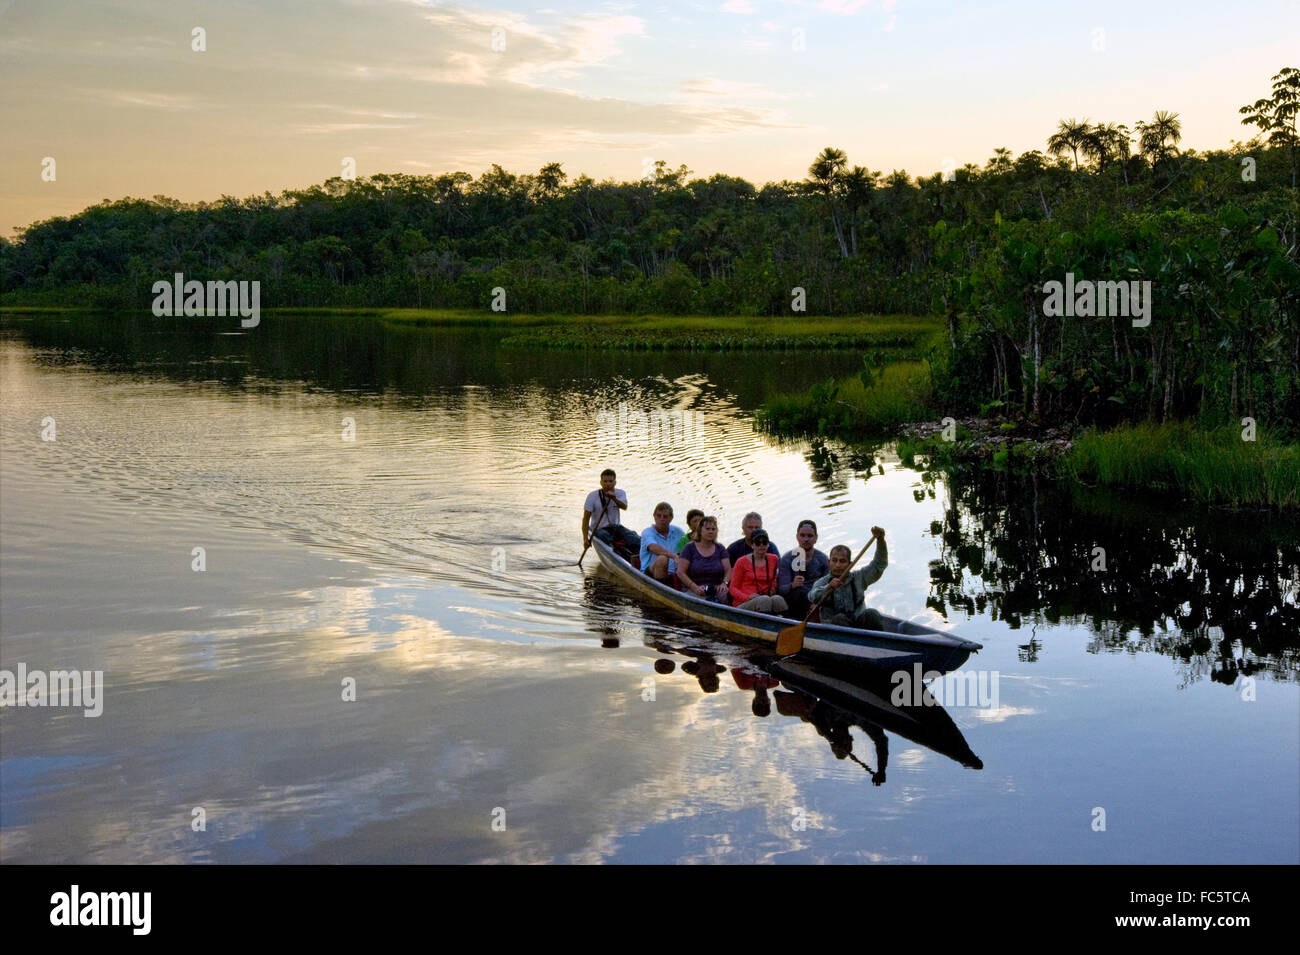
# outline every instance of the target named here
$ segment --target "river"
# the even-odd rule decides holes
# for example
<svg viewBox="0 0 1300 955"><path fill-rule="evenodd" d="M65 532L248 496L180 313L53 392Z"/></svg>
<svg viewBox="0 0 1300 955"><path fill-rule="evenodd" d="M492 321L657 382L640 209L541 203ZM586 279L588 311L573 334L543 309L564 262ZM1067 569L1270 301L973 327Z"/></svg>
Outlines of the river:
<svg viewBox="0 0 1300 955"><path fill-rule="evenodd" d="M1300 528L1294 519L1114 495L991 473L949 475L903 467L887 445L873 455L756 433L751 416L765 396L859 369L857 355L831 352L565 352L501 347L486 329L396 329L359 317L266 315L256 330L225 320L8 313L0 325L0 668L103 672L101 715L73 706L8 706L0 711L0 859L6 862L934 862L1295 863L1300 860ZM833 705L764 672L765 655L630 598L589 555L579 569L581 503L605 466L615 467L638 531L659 500L716 514L728 542L748 510L760 511L776 545L789 549L799 519L818 522L821 546L863 543L872 524L887 528L891 563L868 600L884 612L942 627L984 644L964 667L995 678L996 700L943 701L910 730L861 678L861 706Z"/></svg>

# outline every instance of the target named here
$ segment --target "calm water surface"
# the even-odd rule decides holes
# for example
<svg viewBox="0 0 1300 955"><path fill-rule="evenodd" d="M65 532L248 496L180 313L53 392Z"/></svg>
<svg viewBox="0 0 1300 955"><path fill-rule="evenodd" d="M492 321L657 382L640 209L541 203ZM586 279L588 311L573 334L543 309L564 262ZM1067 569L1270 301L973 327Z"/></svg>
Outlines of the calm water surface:
<svg viewBox="0 0 1300 955"><path fill-rule="evenodd" d="M929 474L902 466L886 448L873 458L756 434L751 414L766 394L857 370L848 354L634 355L500 349L484 331L397 331L368 320L274 316L243 335L220 323L6 316L0 340L0 666L104 671L103 715L66 707L0 709L0 857L7 862L1300 862L1299 530L1292 521L995 477ZM589 555L579 569L581 502L607 464L616 467L638 530L659 499L717 514L730 541L745 511L760 510L777 543L789 548L799 518L818 521L822 546L863 543L872 523L888 529L891 564L869 599L883 611L957 631L985 646L965 667L999 675L997 706L927 707L919 722L887 705L889 687L847 677L848 697L825 691L824 674L773 686L764 654L628 598ZM1092 571L1097 546L1106 549L1107 571Z"/></svg>

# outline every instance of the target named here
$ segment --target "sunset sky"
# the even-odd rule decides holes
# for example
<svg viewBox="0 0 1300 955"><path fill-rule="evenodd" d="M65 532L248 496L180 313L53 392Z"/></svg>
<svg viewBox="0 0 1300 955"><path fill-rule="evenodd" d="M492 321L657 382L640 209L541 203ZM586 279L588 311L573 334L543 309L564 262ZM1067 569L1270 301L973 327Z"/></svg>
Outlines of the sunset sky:
<svg viewBox="0 0 1300 955"><path fill-rule="evenodd" d="M109 198L163 194L191 202L306 186L340 174L344 157L355 157L357 174L482 172L494 161L517 173L557 160L573 176L635 180L655 158L706 175L721 171L760 182L803 178L813 156L827 144L846 149L851 163L928 176L946 162L983 164L996 147L1039 150L1062 117L1129 124L1163 108L1181 114L1184 148L1211 149L1252 137L1236 110L1270 92L1269 77L1286 65L1300 66L1300 3L1290 0L1250 2L919 2L915 0L727 0L721 3L460 4L405 0L104 0L0 0L0 233ZM55 159L56 181L41 180L43 158ZM191 49L194 28L205 30L206 51Z"/></svg>

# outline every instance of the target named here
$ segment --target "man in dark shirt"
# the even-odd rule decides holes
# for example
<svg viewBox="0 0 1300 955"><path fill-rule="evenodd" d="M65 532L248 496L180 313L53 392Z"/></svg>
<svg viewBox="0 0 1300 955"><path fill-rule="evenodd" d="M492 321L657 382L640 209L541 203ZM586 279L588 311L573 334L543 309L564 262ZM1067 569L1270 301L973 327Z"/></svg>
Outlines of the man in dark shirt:
<svg viewBox="0 0 1300 955"><path fill-rule="evenodd" d="M751 542L751 538L754 531L762 527L762 518L757 512L750 512L743 518L741 526L744 536L730 545L727 550L732 566L735 567L739 559L752 553L753 549ZM773 542L769 542L769 553L780 555L781 551Z"/></svg>
<svg viewBox="0 0 1300 955"><path fill-rule="evenodd" d="M829 572L829 557L815 547L818 537L815 521L805 519L796 527L797 547L781 556L779 566L779 581L778 594L786 599L789 609L786 614L796 620L804 617L811 605L807 594L813 583Z"/></svg>

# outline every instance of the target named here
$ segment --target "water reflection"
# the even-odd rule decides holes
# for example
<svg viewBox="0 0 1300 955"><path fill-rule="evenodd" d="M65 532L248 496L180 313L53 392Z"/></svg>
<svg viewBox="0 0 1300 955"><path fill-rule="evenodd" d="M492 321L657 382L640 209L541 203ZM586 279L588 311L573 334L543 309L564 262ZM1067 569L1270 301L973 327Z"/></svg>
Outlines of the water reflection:
<svg viewBox="0 0 1300 955"><path fill-rule="evenodd" d="M643 620L642 641L662 655L654 662L655 673L666 676L679 672L693 679L702 694L718 694L728 673L737 690L751 695L750 712L755 719L767 719L775 711L779 716L796 719L814 729L827 743L836 760L848 760L862 767L876 787L886 783L889 751L888 730L967 767L982 770L983 762L973 753L959 728L924 686L917 701L900 706L889 673L868 668L777 659L767 645L707 635L702 628L667 609L642 603L625 591L602 567L589 574L584 584L584 612L588 628L616 646L627 609L639 610ZM874 747L873 766L854 753L853 726L861 730Z"/></svg>
<svg viewBox="0 0 1300 955"><path fill-rule="evenodd" d="M608 352L500 347L501 331L479 327L437 328L387 325L377 319L337 314L279 313L265 316L258 329L231 334L228 319L157 319L146 313L82 313L73 317L36 313L0 314L0 325L44 353L41 360L55 367L90 366L104 371L145 373L178 381L215 383L230 389L257 390L277 382L296 381L334 393L361 396L382 395L417 405L426 397L455 389L499 389L543 382L549 386L598 383L612 377L681 382L687 404L725 389L742 408L754 409L775 390L801 390L829 375L857 373L862 358L852 351L764 351L759 360L713 351ZM681 369L668 378L664 369Z"/></svg>
<svg viewBox="0 0 1300 955"><path fill-rule="evenodd" d="M1063 538L1107 529L1110 600L1170 559L1155 549L1136 565L1122 534L1139 537L1149 518L1139 509L1110 528L1072 499L999 486L982 491L902 468L888 449L870 454L756 435L746 407L827 367L806 354L762 356L509 353L475 332L410 334L329 317L286 319L265 337L203 335L187 324L76 318L5 323L0 348L4 659L106 670L110 678L101 721L23 708L0 715L0 853L19 861L827 861L894 860L1285 861L1296 856L1297 793L1278 773L1295 765L1297 686L1275 687L1245 708L1217 683L1283 660L1254 626L1231 660L1160 627L1121 646L1089 630L1091 604L1049 620L1041 610L1069 582L1064 568L1036 566L1080 556ZM826 544L857 541L872 522L889 526L892 563L872 602L899 617L944 616L985 646L979 665L1003 670L1006 704L995 715L958 707L898 713L884 693L839 674L778 672L759 649L724 642L578 568L580 503L606 463L616 465L641 527L655 499L717 511L730 529L752 508L788 542L799 519L814 517ZM1200 552L1223 549L1263 620L1274 577L1295 564L1280 523L1240 530L1225 544L1202 515L1179 513L1167 532L1224 595L1232 585ZM1121 784L1152 808L1124 840L1080 841L1056 822L1099 800L1097 775L1076 770L1122 760ZM624 404L630 409L692 410L692 434L601 424ZM826 828L791 831L789 806L807 806ZM977 763L952 723L963 726L996 773L965 773ZM196 804L222 818L202 837L188 828ZM1177 693L1166 678L1171 656L1184 684L1201 681L1208 692ZM1191 766L1204 757L1222 769L1211 792ZM510 805L509 833L488 829L489 810ZM194 544L208 545L208 573L190 572ZM340 701L342 678L356 678L360 703ZM39 439L43 416L58 418L58 442ZM658 680L658 705L643 704L644 679ZM355 419L356 441L340 441L341 418ZM951 579L931 582L930 561L948 566ZM973 813L995 831L971 834ZM1026 819L1048 838L1025 840ZM1290 613L1295 589L1275 590ZM1110 626L1146 613L1138 603Z"/></svg>
<svg viewBox="0 0 1300 955"><path fill-rule="evenodd" d="M1212 681L1233 686L1241 677L1264 672L1277 679L1295 680L1300 666L1300 520L1293 516L1193 507L1148 496L1121 495L1031 476L959 470L949 474L926 472L916 493L933 497L937 486L945 496L943 519L932 522L929 533L940 544L940 554L930 564L932 591L927 604L947 618L954 611L968 617L987 615L1016 631L1029 621L1039 625L1088 624L1093 634L1088 647L1093 652L1157 652L1200 667ZM1020 660L1034 663L1041 646L1036 635L1020 646Z"/></svg>

